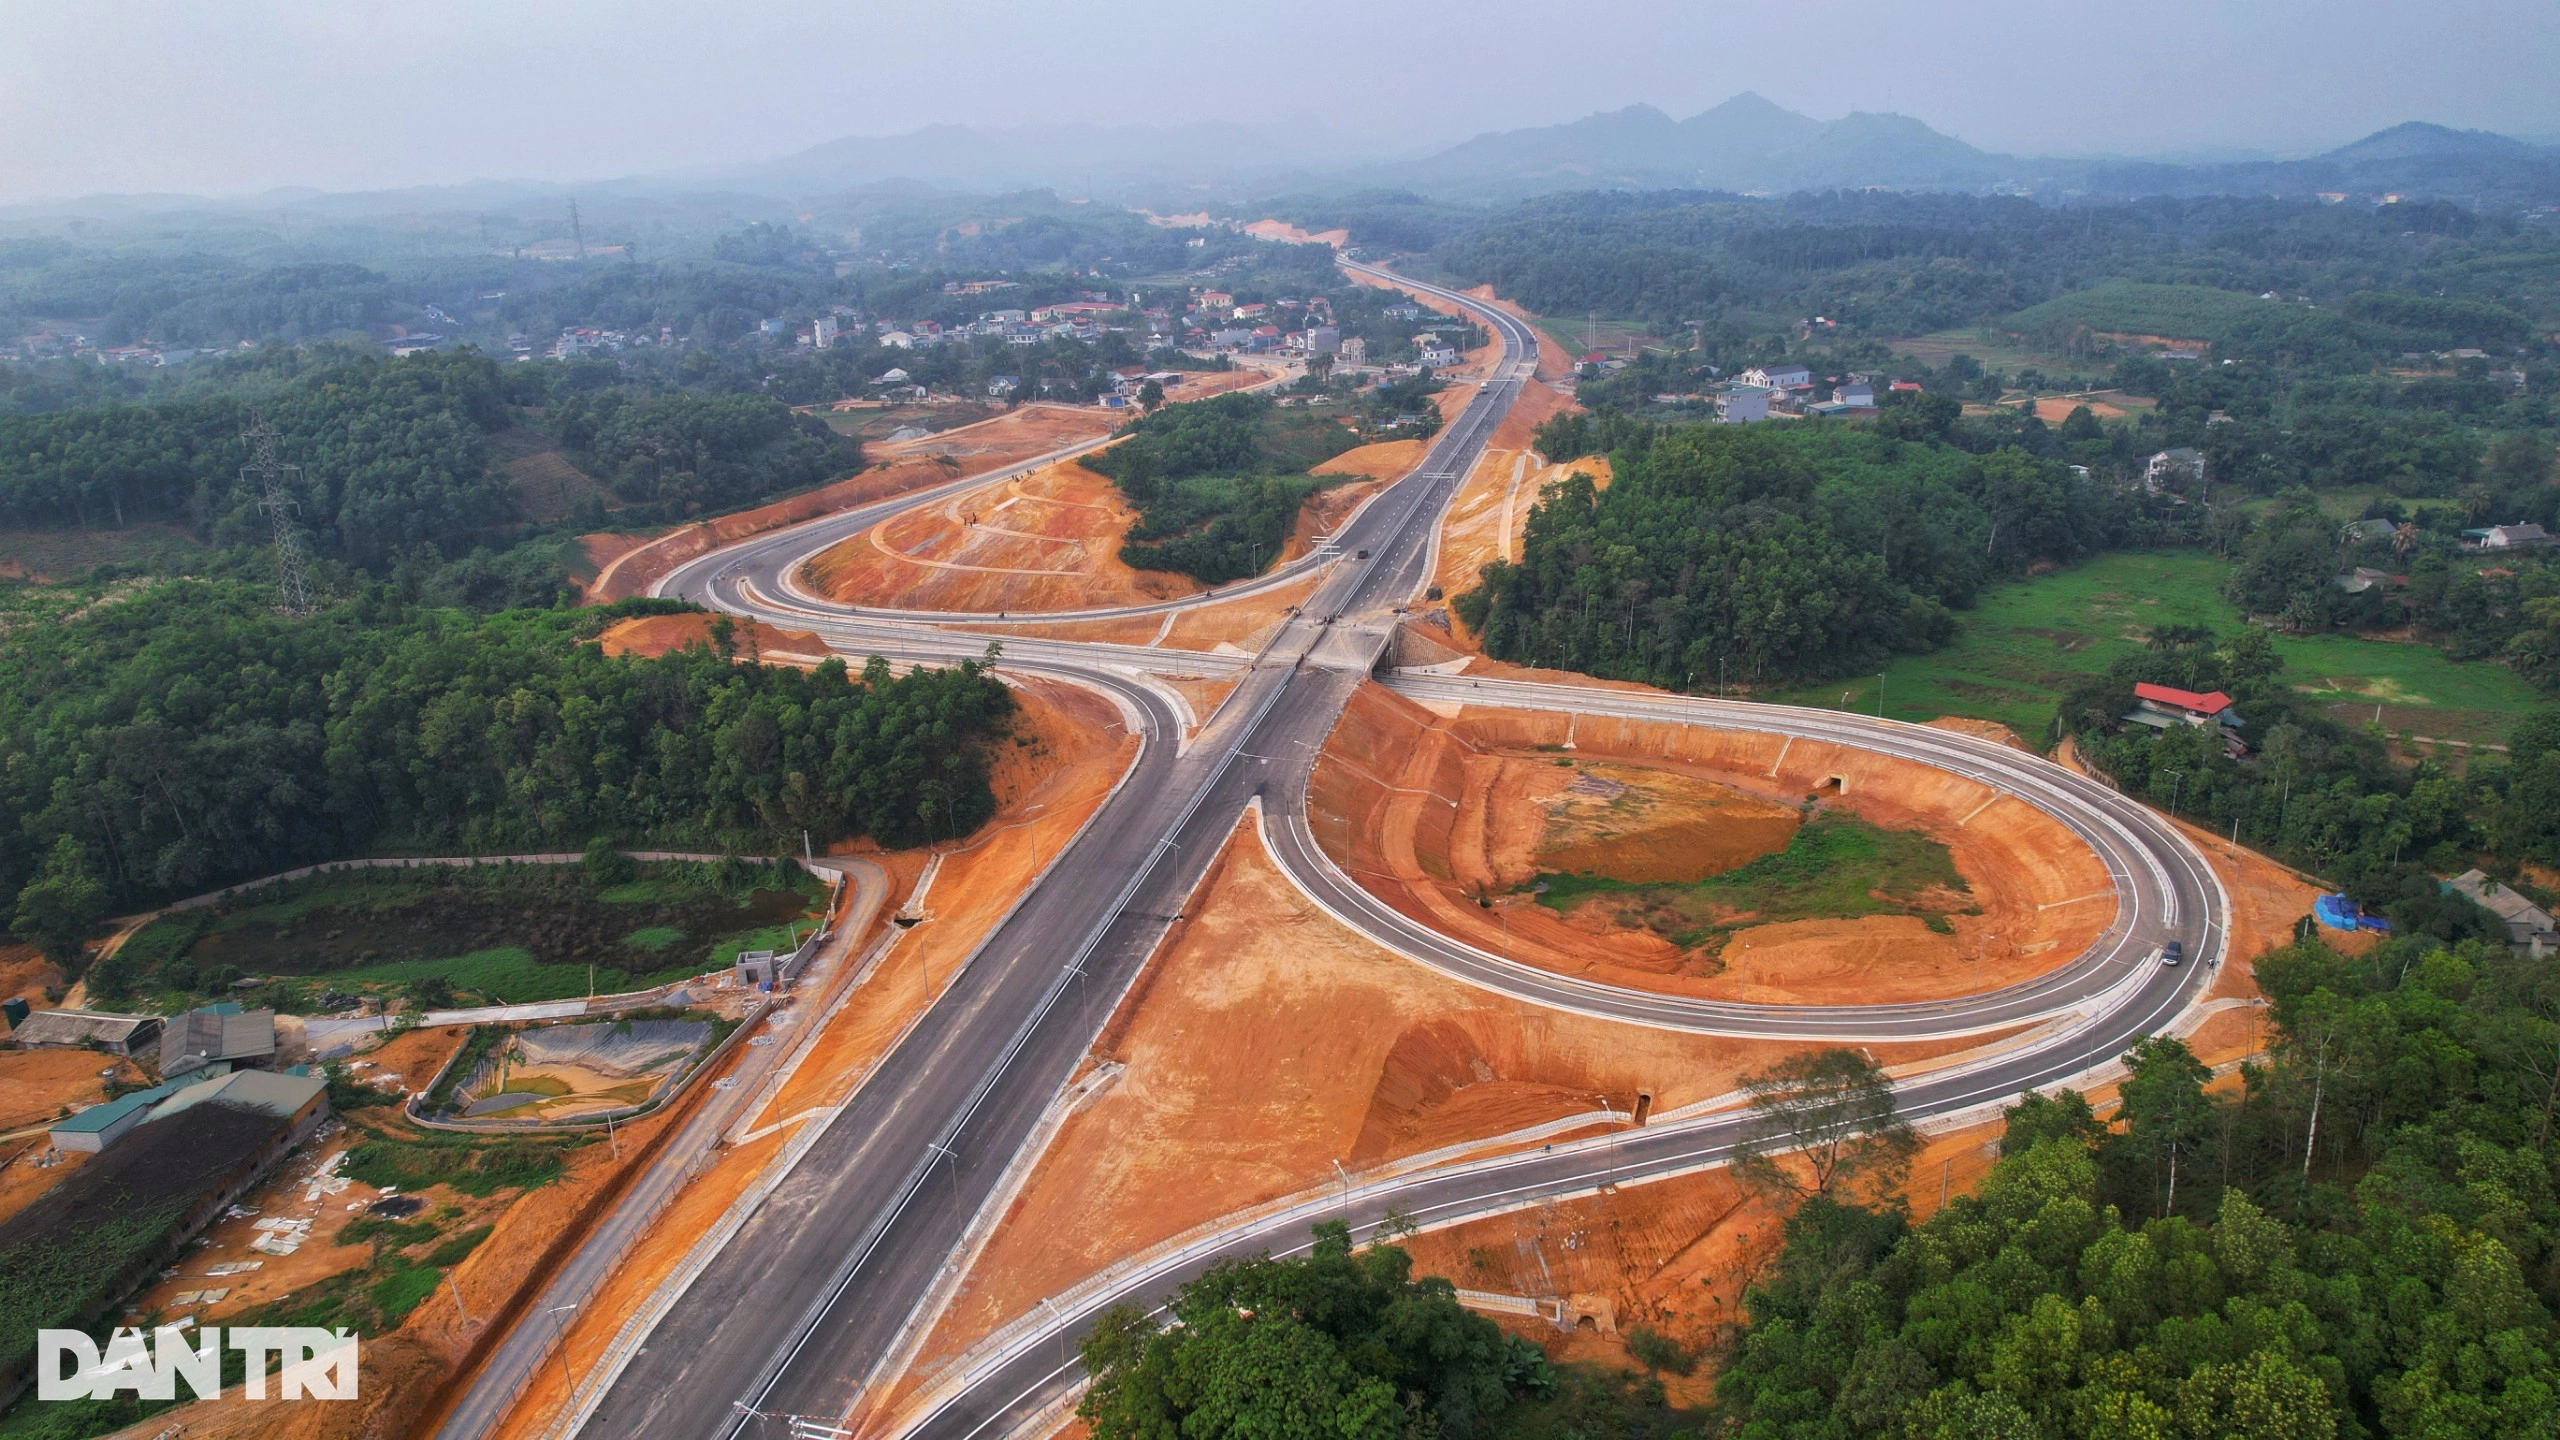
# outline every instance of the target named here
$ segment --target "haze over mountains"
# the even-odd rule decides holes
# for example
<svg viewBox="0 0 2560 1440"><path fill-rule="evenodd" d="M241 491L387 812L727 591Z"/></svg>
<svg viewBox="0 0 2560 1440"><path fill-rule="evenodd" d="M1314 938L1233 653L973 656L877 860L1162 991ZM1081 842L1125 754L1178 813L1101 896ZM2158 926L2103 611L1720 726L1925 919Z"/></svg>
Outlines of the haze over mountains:
<svg viewBox="0 0 2560 1440"><path fill-rule="evenodd" d="M2410 121L2320 154L2296 158L2025 157L1982 150L1904 114L1860 112L1823 122L1747 92L1683 120L1643 103L1561 124L1488 133L1430 153L1396 154L1381 137L1334 133L1317 122L1257 125L1214 121L1162 126L1049 125L988 129L942 123L895 136L839 138L767 161L576 183L507 180L349 195L286 190L212 203L211 208L313 208L341 215L492 208L563 194L697 205L712 196L800 203L874 187L923 186L980 193L1047 188L1064 195L1183 210L1280 194L1389 188L1453 202L1500 203L1563 190L1671 188L1766 193L1845 188L2004 190L2050 197L2122 198L2156 194L2397 195L2495 206L2560 204L2560 146ZM133 196L10 207L22 213L132 213L207 206L181 197Z"/></svg>

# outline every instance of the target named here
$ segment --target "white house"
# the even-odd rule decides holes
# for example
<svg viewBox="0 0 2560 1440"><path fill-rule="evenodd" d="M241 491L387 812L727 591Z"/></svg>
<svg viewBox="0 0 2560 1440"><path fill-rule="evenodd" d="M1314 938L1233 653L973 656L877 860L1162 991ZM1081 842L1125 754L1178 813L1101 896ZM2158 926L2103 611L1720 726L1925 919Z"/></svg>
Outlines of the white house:
<svg viewBox="0 0 2560 1440"><path fill-rule="evenodd" d="M909 383L911 377L905 369L893 367L875 378L872 384L876 386L901 385Z"/></svg>
<svg viewBox="0 0 2560 1440"><path fill-rule="evenodd" d="M823 349L831 348L839 332L839 322L833 315L819 317L813 322L812 335L814 348Z"/></svg>
<svg viewBox="0 0 2560 1440"><path fill-rule="evenodd" d="M880 335L878 343L884 346L903 349L913 349L917 342L916 336L904 330L893 330Z"/></svg>
<svg viewBox="0 0 2560 1440"><path fill-rule="evenodd" d="M2205 460L2202 454L2192 447L2174 447L2149 457L2144 470L2143 482L2147 491L2158 493L2165 485L2178 480L2201 482L2205 474Z"/></svg>
<svg viewBox="0 0 2560 1440"><path fill-rule="evenodd" d="M1810 371L1801 366L1774 368L1755 368L1744 371L1739 378L1742 384L1766 390L1790 390L1811 385Z"/></svg>
<svg viewBox="0 0 2560 1440"><path fill-rule="evenodd" d="M2505 549L2538 547L2553 544L2555 539L2540 524L2522 523L2489 527L2481 542L2482 549Z"/></svg>
<svg viewBox="0 0 2560 1440"><path fill-rule="evenodd" d="M1419 363L1424 369L1432 370L1455 365L1458 360L1458 354L1452 346L1435 336L1418 337L1420 354Z"/></svg>
<svg viewBox="0 0 2560 1440"><path fill-rule="evenodd" d="M1840 386L1834 393L1834 401L1847 407L1860 409L1875 408L1876 400L1872 385L1864 383L1851 383Z"/></svg>

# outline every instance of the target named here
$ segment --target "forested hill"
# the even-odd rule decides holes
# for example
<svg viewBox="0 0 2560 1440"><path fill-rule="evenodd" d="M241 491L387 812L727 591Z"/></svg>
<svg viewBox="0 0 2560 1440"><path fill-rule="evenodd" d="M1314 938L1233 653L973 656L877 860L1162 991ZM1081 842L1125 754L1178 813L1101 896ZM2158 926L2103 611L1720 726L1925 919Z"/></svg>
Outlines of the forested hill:
<svg viewBox="0 0 2560 1440"><path fill-rule="evenodd" d="M491 617L404 605L384 586L310 618L280 618L264 586L178 580L101 596L71 614L14 613L0 668L0 896L15 896L14 929L66 957L95 918L300 864L363 854L579 849L598 839L775 854L860 833L894 846L967 833L993 812L984 748L1007 728L1011 694L975 663L892 678L879 662L857 675L835 660L808 672L746 664L699 646L656 659L610 658L584 639L645 601L605 610L518 611Z"/></svg>
<svg viewBox="0 0 2560 1440"><path fill-rule="evenodd" d="M1111 477L1141 515L1121 550L1121 559L1135 568L1173 571L1213 585L1257 574L1278 558L1306 498L1324 483L1307 472L1356 445L1358 436L1326 411L1279 408L1262 395L1238 392L1162 409L1125 427L1126 440L1086 460L1087 467Z"/></svg>
<svg viewBox="0 0 2560 1440"><path fill-rule="evenodd" d="M2325 1440L2367 1436L2492 1440L2552 1435L2560 1424L2560 1217L2550 1149L2560 997L2547 962L2518 959L2502 945L2395 941L2352 961L2309 943L2262 958L2255 969L2270 1002L2272 1063L2243 1067L2241 1088L2206 1091L2207 1069L2176 1039L2139 1041L2109 1124L2072 1092L2029 1098L2010 1111L2000 1161L1975 1192L1913 1227L1902 1212L1816 1198L1789 1219L1785 1252L1755 1285L1716 1391L1729 1434L1743 1440Z"/></svg>
<svg viewBox="0 0 2560 1440"><path fill-rule="evenodd" d="M1594 444L1610 448L1615 480L1603 491L1581 475L1548 489L1528 517L1522 560L1485 567L1481 587L1457 597L1457 610L1496 658L1684 689L1763 684L1863 671L1898 651L1932 649L1952 632L1952 614L1988 582L2041 560L2062 561L2123 543L2154 528L2122 487L2103 486L2013 446L1978 456L1939 440L1897 438L1946 426L1915 406L1890 410L1879 427L1656 426L1613 418L1596 425L1569 416L1540 434L1545 453L1571 456Z"/></svg>
<svg viewBox="0 0 2560 1440"><path fill-rule="evenodd" d="M502 368L484 356L465 351L310 365L280 347L264 361L278 373L266 384L252 371L231 393L156 405L121 405L37 414L0 414L0 528L122 528L156 520L194 527L219 546L261 543L269 531L255 479L242 479L252 398L277 432L280 459L300 469L291 486L296 522L322 556L379 572L392 558L422 545L448 558L478 544L500 543L520 517L508 478L493 467L488 438L529 411L558 407L560 439L624 501L619 523L644 524L737 507L836 477L860 465L859 446L768 396L664 393L556 366Z"/></svg>
<svg viewBox="0 0 2560 1440"><path fill-rule="evenodd" d="M1640 318L1665 333L1730 326L1756 333L1818 314L1839 325L1842 337L1907 335L2031 315L2014 329L2044 328L2031 308L2103 281L2155 285L2215 303L2210 332L2152 330L2147 333L2213 340L2223 355L2286 356L2294 366L2358 369L2406 350L2511 344L2553 319L2550 280L2560 273L2560 237L2551 226L2445 204L2340 205L2225 197L2053 206L2019 198L1920 194L1809 194L1766 200L1693 192L1560 194L1486 216L1377 204L1355 212L1382 236L1438 241L1432 260L1463 284L1488 283L1538 314ZM2144 332L2154 322L2148 306L2135 325L2094 320L2086 329ZM2258 303L2270 291L2288 303Z"/></svg>

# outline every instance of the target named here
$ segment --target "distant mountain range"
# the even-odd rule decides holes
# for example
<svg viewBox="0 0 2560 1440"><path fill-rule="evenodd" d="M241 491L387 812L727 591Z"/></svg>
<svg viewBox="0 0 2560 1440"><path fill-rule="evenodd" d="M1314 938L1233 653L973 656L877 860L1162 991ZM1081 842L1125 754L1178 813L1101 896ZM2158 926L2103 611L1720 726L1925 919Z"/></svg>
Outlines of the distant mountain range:
<svg viewBox="0 0 2560 1440"><path fill-rule="evenodd" d="M2394 193L2492 203L2560 201L2560 147L2412 121L2311 158L2166 161L2015 156L1981 150L1905 115L1861 112L1822 122L1748 92L1684 120L1644 103L1558 125L1488 133L1434 153L1382 160L1344 155L1344 142L1298 129L1202 124L1173 127L1027 127L993 132L941 125L898 137L839 140L757 166L704 173L700 178L740 192L780 188L800 195L903 177L966 189L1048 186L1070 194L1240 200L1284 188L1387 187L1451 201L1500 202L1553 191L1600 188L1781 192L1844 188L1996 190L2069 195Z"/></svg>
<svg viewBox="0 0 2560 1440"><path fill-rule="evenodd" d="M2016 181L2035 171L2010 157L1986 153L1905 116L1859 112L1827 123L1787 110L1755 94L1746 93L1686 120L1675 120L1653 106L1641 104L1561 125L1486 134L1425 159L1378 167L1366 177L1443 198L1510 198L1543 191L1586 188L1760 190L1806 190L1876 185L1897 188L1978 188Z"/></svg>
<svg viewBox="0 0 2560 1440"><path fill-rule="evenodd" d="M894 136L838 138L773 160L579 183L500 181L355 194L284 190L220 201L171 196L111 196L0 209L0 217L290 211L342 220L397 214L461 215L558 206L574 192L610 223L648 222L677 229L854 204L872 209L924 187L984 194L1034 189L1171 211L1254 204L1262 197L1396 189L1451 203L1499 204L1549 192L1592 189L1688 189L1764 194L1847 188L2007 191L2053 197L2398 195L2500 207L2560 204L2560 146L2411 121L2316 156L2284 160L2230 150L2163 159L2016 156L1981 150L1905 115L1861 112L1822 122L1748 92L1683 120L1643 103L1561 124L1488 133L1440 150L1393 154L1388 141L1331 134L1320 123L1026 126L988 130L946 123Z"/></svg>

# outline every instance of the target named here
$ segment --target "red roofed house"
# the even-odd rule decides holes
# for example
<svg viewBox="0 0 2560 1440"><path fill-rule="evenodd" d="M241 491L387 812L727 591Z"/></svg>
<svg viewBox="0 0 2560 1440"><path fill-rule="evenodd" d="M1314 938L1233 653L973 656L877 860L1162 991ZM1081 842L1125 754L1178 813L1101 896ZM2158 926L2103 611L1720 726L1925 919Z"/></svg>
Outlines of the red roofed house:
<svg viewBox="0 0 2560 1440"><path fill-rule="evenodd" d="M2236 731L2242 723L2229 696L2219 691L2199 693L2161 685L2142 683L2135 685L2136 708L2122 718L2129 722L2164 730L2175 724L2219 726L2227 753L2236 758L2246 753L2248 747Z"/></svg>

